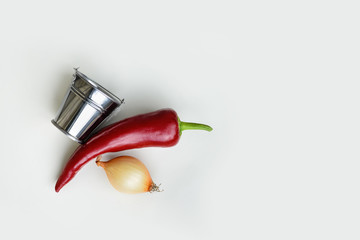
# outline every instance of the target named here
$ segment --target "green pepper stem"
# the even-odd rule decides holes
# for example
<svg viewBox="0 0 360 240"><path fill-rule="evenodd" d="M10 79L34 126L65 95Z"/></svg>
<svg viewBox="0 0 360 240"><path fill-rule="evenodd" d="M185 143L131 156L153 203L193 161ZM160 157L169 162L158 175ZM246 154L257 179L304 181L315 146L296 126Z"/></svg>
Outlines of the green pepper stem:
<svg viewBox="0 0 360 240"><path fill-rule="evenodd" d="M209 126L204 124L197 123L183 122L179 120L178 119L179 124L180 136L182 132L182 131L187 130L202 130L209 131L209 132L213 130L212 127Z"/></svg>

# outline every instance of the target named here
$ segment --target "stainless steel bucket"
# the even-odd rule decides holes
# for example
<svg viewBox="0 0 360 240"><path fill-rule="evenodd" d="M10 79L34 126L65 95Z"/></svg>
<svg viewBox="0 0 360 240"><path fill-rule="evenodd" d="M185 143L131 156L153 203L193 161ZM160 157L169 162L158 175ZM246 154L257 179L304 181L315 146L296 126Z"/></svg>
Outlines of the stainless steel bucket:
<svg viewBox="0 0 360 240"><path fill-rule="evenodd" d="M125 101L120 99L100 85L86 76L75 68L74 78L67 92L55 118L52 121L53 124L70 138L80 143L84 143L90 136L93 131L118 108Z"/></svg>

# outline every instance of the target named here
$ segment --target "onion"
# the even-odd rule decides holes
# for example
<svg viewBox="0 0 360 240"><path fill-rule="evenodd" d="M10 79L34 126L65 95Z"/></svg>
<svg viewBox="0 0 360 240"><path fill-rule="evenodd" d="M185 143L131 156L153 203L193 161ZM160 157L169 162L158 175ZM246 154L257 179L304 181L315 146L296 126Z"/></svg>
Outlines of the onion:
<svg viewBox="0 0 360 240"><path fill-rule="evenodd" d="M133 157L129 156L123 156L117 157L106 162L101 162L101 155L96 160L96 164L104 169L111 184L114 188L120 192L133 194L136 193L151 192L160 191L158 186L154 184L151 177L149 172L144 164L139 160Z"/></svg>

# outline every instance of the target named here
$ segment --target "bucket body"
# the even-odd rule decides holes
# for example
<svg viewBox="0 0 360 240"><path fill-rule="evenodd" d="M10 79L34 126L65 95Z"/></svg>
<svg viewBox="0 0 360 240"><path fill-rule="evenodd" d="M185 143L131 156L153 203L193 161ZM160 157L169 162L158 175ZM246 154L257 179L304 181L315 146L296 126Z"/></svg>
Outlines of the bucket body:
<svg viewBox="0 0 360 240"><path fill-rule="evenodd" d="M52 121L53 124L70 138L80 143L84 143L94 131L97 128L112 114L120 107L124 100L121 100L103 87L76 69L74 75L74 79L71 84L57 113L56 117Z"/></svg>

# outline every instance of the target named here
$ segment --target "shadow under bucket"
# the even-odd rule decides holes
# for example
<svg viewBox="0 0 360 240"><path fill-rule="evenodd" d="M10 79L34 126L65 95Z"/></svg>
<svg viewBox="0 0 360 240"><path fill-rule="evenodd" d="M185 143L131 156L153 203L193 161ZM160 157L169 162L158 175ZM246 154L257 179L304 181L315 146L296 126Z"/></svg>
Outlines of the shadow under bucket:
<svg viewBox="0 0 360 240"><path fill-rule="evenodd" d="M88 78L87 76L75 69L74 78L67 92L55 118L52 121L53 124L70 138L82 144L90 137L91 133L113 113L114 113L125 100L121 100L96 82Z"/></svg>

